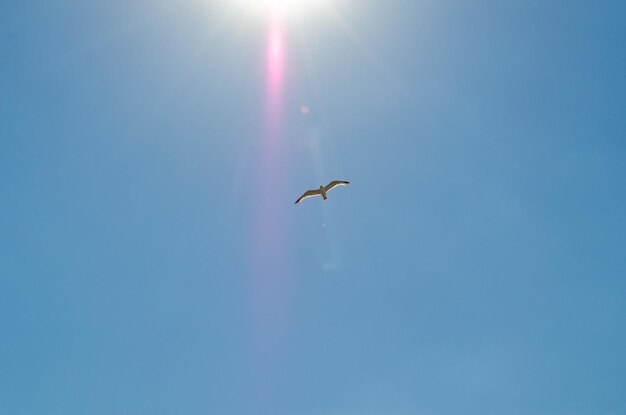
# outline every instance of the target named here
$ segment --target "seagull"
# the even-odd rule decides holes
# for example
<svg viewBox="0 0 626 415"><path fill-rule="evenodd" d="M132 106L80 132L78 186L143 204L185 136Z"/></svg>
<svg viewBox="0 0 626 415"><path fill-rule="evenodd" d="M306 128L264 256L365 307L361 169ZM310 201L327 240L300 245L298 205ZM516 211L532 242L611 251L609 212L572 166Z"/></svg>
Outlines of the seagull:
<svg viewBox="0 0 626 415"><path fill-rule="evenodd" d="M347 181L331 181L328 185L324 186L320 186L318 190L309 190L304 193L294 204L298 204L304 199L317 196L321 196L325 201L327 198L327 192L334 188L338 186L346 186L351 183Z"/></svg>

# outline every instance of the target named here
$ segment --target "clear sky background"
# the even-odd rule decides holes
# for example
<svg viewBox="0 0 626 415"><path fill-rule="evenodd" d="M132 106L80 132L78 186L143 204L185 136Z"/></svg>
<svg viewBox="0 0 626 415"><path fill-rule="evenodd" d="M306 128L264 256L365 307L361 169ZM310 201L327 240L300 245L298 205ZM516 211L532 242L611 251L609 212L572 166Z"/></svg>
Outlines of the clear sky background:
<svg viewBox="0 0 626 415"><path fill-rule="evenodd" d="M624 415L626 408L626 4L622 1L531 1L335 0L335 15L313 10L285 23L286 62L279 144L267 145L266 127L266 20L229 1L160 1L4 0L0 5L0 413L4 414L427 415ZM298 195L333 179L351 180L352 185L294 207Z"/></svg>

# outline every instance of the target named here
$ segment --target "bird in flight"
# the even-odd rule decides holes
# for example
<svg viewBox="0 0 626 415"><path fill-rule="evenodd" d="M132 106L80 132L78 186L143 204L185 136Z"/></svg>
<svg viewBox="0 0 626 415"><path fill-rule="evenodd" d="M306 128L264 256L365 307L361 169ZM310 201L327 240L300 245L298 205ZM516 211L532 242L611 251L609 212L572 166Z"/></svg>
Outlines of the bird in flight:
<svg viewBox="0 0 626 415"><path fill-rule="evenodd" d="M327 199L327 192L334 188L338 186L346 186L351 183L347 181L331 181L328 185L324 186L320 186L320 188L315 190L309 190L304 193L294 204L299 204L303 200L311 197L320 196L325 200Z"/></svg>

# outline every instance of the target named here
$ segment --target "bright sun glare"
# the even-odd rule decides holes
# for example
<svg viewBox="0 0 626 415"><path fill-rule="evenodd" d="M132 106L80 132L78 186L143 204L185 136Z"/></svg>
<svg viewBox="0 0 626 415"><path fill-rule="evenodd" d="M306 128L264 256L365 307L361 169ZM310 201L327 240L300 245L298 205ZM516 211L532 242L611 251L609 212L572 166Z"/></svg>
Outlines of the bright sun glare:
<svg viewBox="0 0 626 415"><path fill-rule="evenodd" d="M281 15L283 16L297 14L310 10L313 8L321 6L325 0L241 0L245 7L256 12L267 13L274 15Z"/></svg>

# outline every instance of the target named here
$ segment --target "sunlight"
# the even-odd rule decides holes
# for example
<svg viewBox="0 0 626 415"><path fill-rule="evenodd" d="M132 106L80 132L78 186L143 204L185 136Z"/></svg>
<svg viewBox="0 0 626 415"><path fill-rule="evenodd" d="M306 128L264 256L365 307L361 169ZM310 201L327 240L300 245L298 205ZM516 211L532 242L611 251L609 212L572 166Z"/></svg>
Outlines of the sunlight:
<svg viewBox="0 0 626 415"><path fill-rule="evenodd" d="M285 16L304 13L303 12L309 11L326 3L326 0L238 0L248 9L261 13L265 13L276 16Z"/></svg>

